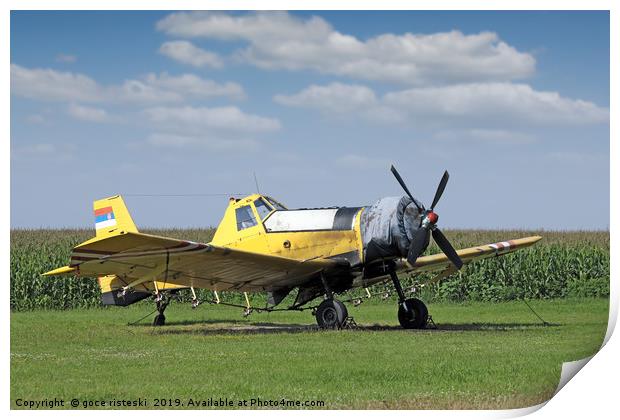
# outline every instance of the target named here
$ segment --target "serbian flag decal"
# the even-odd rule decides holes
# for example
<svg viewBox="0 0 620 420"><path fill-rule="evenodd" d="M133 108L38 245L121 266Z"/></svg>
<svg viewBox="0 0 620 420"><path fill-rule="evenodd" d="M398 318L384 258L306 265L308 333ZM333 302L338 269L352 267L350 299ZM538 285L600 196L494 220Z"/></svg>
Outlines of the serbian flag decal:
<svg viewBox="0 0 620 420"><path fill-rule="evenodd" d="M108 206L103 208L95 209L94 213L95 215L95 219L96 229L108 228L116 225L116 221L112 206Z"/></svg>

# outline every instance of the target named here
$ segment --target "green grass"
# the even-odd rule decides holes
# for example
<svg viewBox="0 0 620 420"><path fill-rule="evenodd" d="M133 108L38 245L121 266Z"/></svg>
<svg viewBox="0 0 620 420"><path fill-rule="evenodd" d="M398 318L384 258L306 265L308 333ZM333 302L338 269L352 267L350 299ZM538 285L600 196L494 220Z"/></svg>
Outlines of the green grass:
<svg viewBox="0 0 620 420"><path fill-rule="evenodd" d="M207 305L191 310L188 305L172 304L166 311L168 326L156 328L149 326L152 315L134 327L127 325L153 309L145 303L126 308L15 312L11 313L11 407L16 408L15 399L39 400L48 398L115 399L160 398L199 398L324 400L327 408L514 408L540 403L552 395L558 383L562 362L584 358L596 352L601 344L607 327L608 299L532 300L531 305L551 326L543 326L523 302L485 303L438 303L429 305L430 312L438 326L438 330L406 331L397 328L394 302L369 301L357 308L349 304L349 311L360 327L354 330L316 331L310 312L253 313L249 318L241 318L241 309Z"/></svg>

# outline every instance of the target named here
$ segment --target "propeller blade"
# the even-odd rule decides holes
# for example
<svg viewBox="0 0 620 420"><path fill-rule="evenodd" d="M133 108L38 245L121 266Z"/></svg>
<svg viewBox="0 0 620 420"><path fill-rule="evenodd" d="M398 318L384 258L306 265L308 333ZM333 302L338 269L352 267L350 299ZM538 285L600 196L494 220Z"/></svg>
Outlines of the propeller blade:
<svg viewBox="0 0 620 420"><path fill-rule="evenodd" d="M391 167L391 171L403 189L411 199L414 204L417 208L419 212L423 212L424 209L420 207L409 190L408 189L404 181L394 166L392 165Z"/></svg>
<svg viewBox="0 0 620 420"><path fill-rule="evenodd" d="M409 264L413 266L418 258L424 250L425 247L428 243L430 234L430 230L427 228L419 228L415 233L412 240L408 251L407 260Z"/></svg>
<svg viewBox="0 0 620 420"><path fill-rule="evenodd" d="M448 171L445 171L439 184L436 191L430 210L433 211L433 210L441 197L443 193L449 178L449 174Z"/></svg>
<svg viewBox="0 0 620 420"><path fill-rule="evenodd" d="M463 265L462 261L448 240L438 228L433 229L433 238L439 247L453 264L460 270Z"/></svg>

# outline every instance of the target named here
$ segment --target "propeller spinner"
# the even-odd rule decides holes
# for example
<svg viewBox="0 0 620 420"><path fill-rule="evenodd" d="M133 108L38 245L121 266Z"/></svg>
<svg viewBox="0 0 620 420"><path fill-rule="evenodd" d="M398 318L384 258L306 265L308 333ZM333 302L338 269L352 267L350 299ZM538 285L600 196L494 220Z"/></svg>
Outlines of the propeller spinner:
<svg viewBox="0 0 620 420"><path fill-rule="evenodd" d="M450 175L445 171L437 188L431 207L427 210L420 206L414 198L400 175L392 164L391 171L403 189L411 199L414 204L418 209L420 213L424 214L420 227L413 233L407 257L409 264L414 265L414 264L423 251L430 238L431 234L435 242L457 269L460 269L464 264L453 247L445 236L436 225L439 217L433 210L442 196Z"/></svg>

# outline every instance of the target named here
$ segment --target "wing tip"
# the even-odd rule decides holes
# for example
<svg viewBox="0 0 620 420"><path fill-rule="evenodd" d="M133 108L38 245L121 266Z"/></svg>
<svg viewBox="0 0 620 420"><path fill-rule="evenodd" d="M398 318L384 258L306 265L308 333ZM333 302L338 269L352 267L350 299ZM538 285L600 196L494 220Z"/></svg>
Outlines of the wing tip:
<svg viewBox="0 0 620 420"><path fill-rule="evenodd" d="M538 242L543 239L543 237L539 235L535 235L525 239L530 239L531 243L533 244Z"/></svg>
<svg viewBox="0 0 620 420"><path fill-rule="evenodd" d="M65 266L40 274L43 276L50 276L65 275L70 274L76 271L76 267L66 266Z"/></svg>

